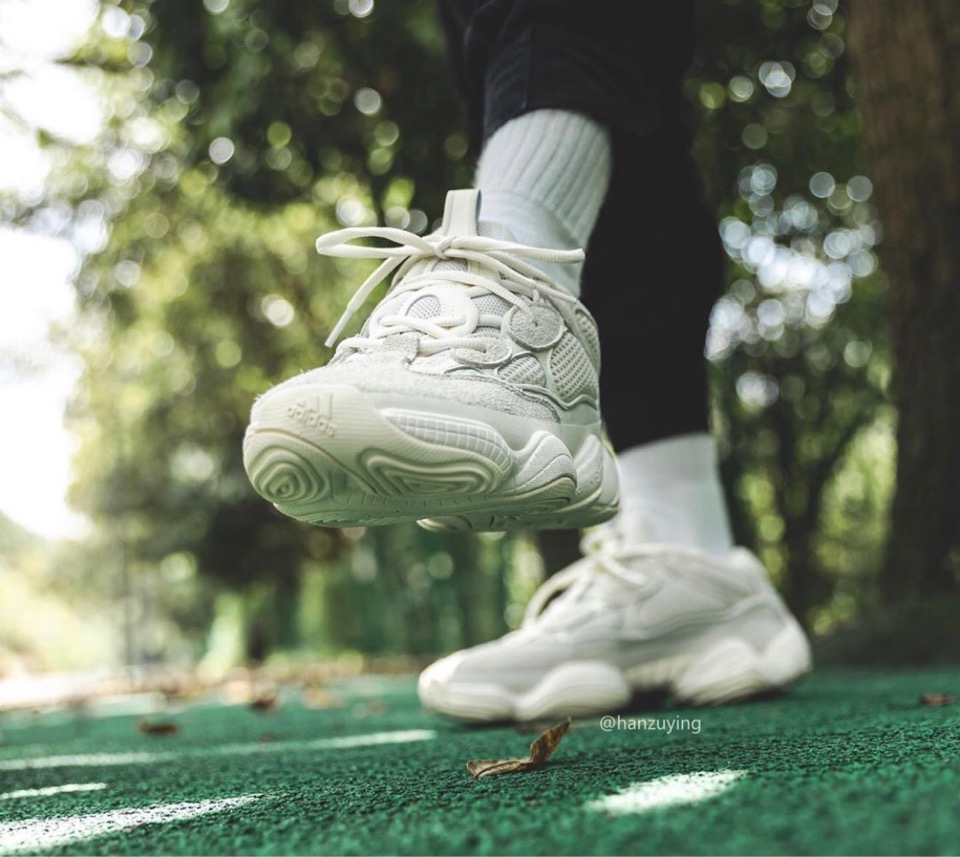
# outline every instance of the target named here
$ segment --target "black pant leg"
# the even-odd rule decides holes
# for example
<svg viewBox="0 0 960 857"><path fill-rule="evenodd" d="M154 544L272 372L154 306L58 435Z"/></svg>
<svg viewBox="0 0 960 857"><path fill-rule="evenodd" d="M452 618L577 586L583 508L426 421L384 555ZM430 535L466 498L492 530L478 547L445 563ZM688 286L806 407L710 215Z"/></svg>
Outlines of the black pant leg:
<svg viewBox="0 0 960 857"><path fill-rule="evenodd" d="M617 450L682 434L709 431L708 377L704 349L710 313L723 285L724 255L713 213L705 203L699 169L689 150L689 135L678 127L638 138L623 134L612 135L613 169L610 186L586 251L581 297L598 322L602 350L601 402L608 433Z"/></svg>
<svg viewBox="0 0 960 857"><path fill-rule="evenodd" d="M699 171L690 151L691 132L680 84L693 55L694 0L610 5L574 0L438 0L452 72L469 109L471 139L476 150L505 122L530 110L549 108L582 111L611 129L614 176L588 247L582 285L582 298L599 322L603 356L601 379L602 407L609 434L617 449L689 432L708 430L707 369L703 352L710 311L723 285L723 257L713 215L705 203Z"/></svg>
<svg viewBox="0 0 960 857"><path fill-rule="evenodd" d="M694 31L693 0L670 0L662 3L630 2L612 8L585 0L437 0L450 66L471 114L473 130L481 132L480 143L511 118L532 110L550 107L582 111L606 125L642 135L663 125L676 107L679 85L692 56Z"/></svg>

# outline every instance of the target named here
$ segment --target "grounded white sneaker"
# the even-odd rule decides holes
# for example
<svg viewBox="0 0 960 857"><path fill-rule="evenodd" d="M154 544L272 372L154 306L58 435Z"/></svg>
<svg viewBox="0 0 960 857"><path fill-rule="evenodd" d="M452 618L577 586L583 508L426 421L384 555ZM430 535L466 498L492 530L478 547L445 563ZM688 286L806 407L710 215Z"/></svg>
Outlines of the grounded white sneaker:
<svg viewBox="0 0 960 857"><path fill-rule="evenodd" d="M254 488L283 513L300 520L324 526L359 526L418 520L426 527L451 529L580 528L607 520L615 513L618 500L617 469L611 452L602 440L598 385L599 347L595 322L581 303L526 261L577 262L583 253L527 247L501 237L477 234L477 190L449 192L441 230L424 237L392 228L349 228L318 238L319 252L357 258L387 258L352 298L328 345L376 286L396 269L389 292L374 310L359 335L343 340L330 363L273 387L255 403L244 444L244 463ZM387 239L400 246L383 248L352 246L346 242L369 236Z"/></svg>
<svg viewBox="0 0 960 857"><path fill-rule="evenodd" d="M450 716L472 721L529 720L558 716L591 716L623 708L637 691L667 691L679 702L698 705L727 702L789 685L811 669L810 647L802 630L774 590L756 556L744 549L735 549L726 562L696 550L672 545L624 545L613 538L606 526L584 539L586 557L548 580L533 598L521 628L495 641L452 654L431 665L420 676L418 690L424 707Z"/></svg>

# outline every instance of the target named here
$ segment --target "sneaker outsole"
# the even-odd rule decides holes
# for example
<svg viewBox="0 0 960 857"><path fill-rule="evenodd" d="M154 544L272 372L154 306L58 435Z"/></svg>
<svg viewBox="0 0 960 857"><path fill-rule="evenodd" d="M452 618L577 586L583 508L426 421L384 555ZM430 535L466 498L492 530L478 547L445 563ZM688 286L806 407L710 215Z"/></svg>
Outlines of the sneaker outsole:
<svg viewBox="0 0 960 857"><path fill-rule="evenodd" d="M353 386L304 386L274 389L256 402L244 444L244 465L255 490L284 514L307 523L331 526L365 526L419 520L432 529L487 530L588 527L609 519L617 510L615 465L610 451L596 437L588 437L574 455L554 433L534 429L522 449L514 449L492 426L473 420L406 409L377 409Z"/></svg>

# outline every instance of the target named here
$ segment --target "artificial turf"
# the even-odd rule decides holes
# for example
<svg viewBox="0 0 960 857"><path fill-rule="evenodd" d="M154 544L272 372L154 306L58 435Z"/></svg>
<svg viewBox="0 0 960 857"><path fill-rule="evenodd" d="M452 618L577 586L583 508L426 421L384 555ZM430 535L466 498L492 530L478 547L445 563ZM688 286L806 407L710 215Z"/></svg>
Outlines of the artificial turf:
<svg viewBox="0 0 960 857"><path fill-rule="evenodd" d="M12 715L0 718L0 853L129 855L362 854L960 854L960 704L923 705L921 695L946 692L960 697L960 668L899 671L821 669L785 696L709 709L640 708L622 714L622 726L644 715L687 728L603 730L598 720L576 721L544 768L532 772L473 779L464 766L468 760L523 756L536 734L522 734L510 726L466 727L419 710L411 679L364 677L339 686L343 707L311 710L291 699L272 714L210 701L157 717L178 723L176 734L152 735L137 731L138 716ZM144 819L121 812L168 805L181 807ZM246 796L248 801L224 805L205 802ZM692 803L698 783L714 784ZM50 793L64 784L88 789Z"/></svg>

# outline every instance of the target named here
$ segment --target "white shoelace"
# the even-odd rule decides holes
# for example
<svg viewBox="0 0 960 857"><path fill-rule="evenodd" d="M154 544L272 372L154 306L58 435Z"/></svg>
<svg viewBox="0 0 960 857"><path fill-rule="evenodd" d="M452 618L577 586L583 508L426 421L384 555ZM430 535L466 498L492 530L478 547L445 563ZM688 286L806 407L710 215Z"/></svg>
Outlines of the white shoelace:
<svg viewBox="0 0 960 857"><path fill-rule="evenodd" d="M585 534L581 542L581 549L587 562L582 562L551 576L535 592L525 611L521 627L528 628L535 624L542 616L546 607L555 599L569 597L570 603L576 603L585 590L589 588L599 575L609 574L631 586L644 586L648 581L647 575L625 565L625 561L655 556L664 550L663 546L655 543L645 544L627 544L609 525Z"/></svg>
<svg viewBox="0 0 960 857"><path fill-rule="evenodd" d="M554 301L576 302L572 295L549 280L544 273L524 260L572 264L584 260L584 251L540 248L483 236L418 235L401 229L386 227L349 227L320 236L316 242L317 253L344 258L385 260L357 289L325 343L328 348L335 344L349 321L379 284L392 274L391 294L415 290L440 281L456 283L496 295L523 310L540 295ZM484 348L483 344L466 329L470 320L462 318L419 319L397 315L387 315L377 320L383 335L413 331L421 334L420 352L429 353L453 347ZM446 269L425 271L405 276L416 264L430 260L454 260L478 263L501 276L501 281L468 270ZM397 246L376 247L350 244L356 239L377 238L394 242ZM355 336L344 340L343 346L362 348L371 345L371 338Z"/></svg>

